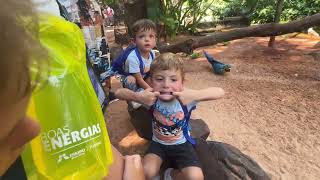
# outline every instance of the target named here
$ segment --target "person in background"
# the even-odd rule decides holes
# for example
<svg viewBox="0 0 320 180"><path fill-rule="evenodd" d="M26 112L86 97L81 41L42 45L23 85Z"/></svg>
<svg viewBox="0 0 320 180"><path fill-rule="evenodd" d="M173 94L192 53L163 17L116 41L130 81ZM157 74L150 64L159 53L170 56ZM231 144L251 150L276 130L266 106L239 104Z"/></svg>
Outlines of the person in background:
<svg viewBox="0 0 320 180"><path fill-rule="evenodd" d="M114 22L114 17L113 19L114 14L114 10L109 6L106 6L106 10L107 20L107 26L113 26Z"/></svg>
<svg viewBox="0 0 320 180"><path fill-rule="evenodd" d="M132 28L133 34L133 42L136 46L136 48L132 50L128 56L124 66L124 71L129 75L124 75L121 80L123 85L123 87L127 88L136 92L144 90L150 88L149 82L150 82L149 72L151 63L155 57L155 53L153 49L156 45L156 26L151 20L147 19L140 19L134 23ZM130 104L131 103L134 109L138 108L142 105L131 100Z"/></svg>
<svg viewBox="0 0 320 180"><path fill-rule="evenodd" d="M24 145L28 143L40 133L40 127L38 123L26 116L26 110L33 89L37 86L39 77L41 77L46 70L41 64L46 64L45 60L47 56L46 52L38 40L38 19L32 3L28 0L21 1L19 0L0 0L0 20L1 24L0 31L0 52L1 56L0 63L0 80L2 84L0 88L0 179L4 176L9 168L16 160L24 149ZM127 156L123 157L113 146L113 153L114 161L109 170L109 175L103 179L135 179L144 180L143 170L141 162L141 157L138 155ZM34 77L30 77L30 64L39 64L38 74ZM30 19L29 24L22 23L25 18ZM5 176L9 179L13 179L12 178Z"/></svg>
<svg viewBox="0 0 320 180"><path fill-rule="evenodd" d="M91 17L88 13L80 13L80 24L82 27L85 26L92 26L94 23Z"/></svg>
<svg viewBox="0 0 320 180"><path fill-rule="evenodd" d="M103 28L102 27L103 23L103 19L99 12L97 11L94 12L94 17L95 33L96 37L102 37L102 32Z"/></svg>

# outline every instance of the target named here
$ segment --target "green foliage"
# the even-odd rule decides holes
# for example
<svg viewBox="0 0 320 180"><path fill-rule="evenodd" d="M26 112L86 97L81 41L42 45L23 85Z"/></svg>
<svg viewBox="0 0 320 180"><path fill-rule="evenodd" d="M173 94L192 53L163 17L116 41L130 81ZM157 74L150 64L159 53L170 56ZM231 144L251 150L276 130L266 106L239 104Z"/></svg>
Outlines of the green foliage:
<svg viewBox="0 0 320 180"><path fill-rule="evenodd" d="M219 19L223 19L224 17L241 16L249 16L253 23L257 23L259 24L271 22L273 21L275 14L277 0L220 0L220 4L213 7L213 15L218 17ZM284 3L283 11L281 15L280 21L286 22L312 15L316 13L320 12L320 0L285 0Z"/></svg>
<svg viewBox="0 0 320 180"><path fill-rule="evenodd" d="M100 0L102 4L107 5L108 5L112 6L120 2L118 1L120 0Z"/></svg>
<svg viewBox="0 0 320 180"><path fill-rule="evenodd" d="M209 10L210 12L215 18L211 19L222 19L226 17L243 16L249 17L252 23L259 24L273 22L275 14L277 0L161 0L161 8L162 12L159 20L165 23L167 35L173 36L180 32L185 32L194 33L198 25L203 18L208 15ZM285 22L290 21L320 12L320 0L285 0L284 2L283 13L281 14L280 21Z"/></svg>
<svg viewBox="0 0 320 180"><path fill-rule="evenodd" d="M191 59L195 59L200 57L200 53L194 52L190 55Z"/></svg>
<svg viewBox="0 0 320 180"><path fill-rule="evenodd" d="M167 34L170 36L174 36L176 33L181 32L186 32L193 33L203 17L206 16L206 12L210 7L212 5L213 1L205 0L162 0L161 3L162 14L160 18L160 20L164 22L166 27Z"/></svg>
<svg viewBox="0 0 320 180"><path fill-rule="evenodd" d="M320 0L290 0L288 1L289 0L285 1L284 6L283 15L281 19L283 21L290 21L295 19L302 18L306 16L309 16L320 12Z"/></svg>
<svg viewBox="0 0 320 180"><path fill-rule="evenodd" d="M254 12L252 13L251 18L251 19L253 23L257 23L259 24L273 22L274 17L276 10L276 3L278 3L274 0L265 0L263 1L259 0L256 8Z"/></svg>
<svg viewBox="0 0 320 180"><path fill-rule="evenodd" d="M215 0L215 7L212 8L213 14L214 16L218 16L219 19L223 19L225 17L244 16L246 16L252 13L254 10L258 2L258 0Z"/></svg>

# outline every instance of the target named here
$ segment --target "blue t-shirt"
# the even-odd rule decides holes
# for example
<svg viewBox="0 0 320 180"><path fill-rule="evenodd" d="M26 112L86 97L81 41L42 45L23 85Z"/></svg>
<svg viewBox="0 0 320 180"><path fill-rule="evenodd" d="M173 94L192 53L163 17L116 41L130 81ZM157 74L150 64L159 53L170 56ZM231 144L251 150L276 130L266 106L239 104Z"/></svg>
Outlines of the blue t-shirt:
<svg viewBox="0 0 320 180"><path fill-rule="evenodd" d="M154 119L152 123L153 133L152 141L158 142L165 145L174 145L181 144L186 142L186 139L183 133L183 131L182 127L174 127L177 122L180 121L184 120L184 113L180 103L177 99L175 99L169 102L165 102L158 99L154 107L153 113ZM188 112L189 110L195 106L196 106L197 103L195 101L187 105ZM161 125L165 125L165 127L163 126Z"/></svg>
<svg viewBox="0 0 320 180"><path fill-rule="evenodd" d="M140 64L139 59L136 54L135 50L134 50L132 51L131 51L127 58L125 65L125 72L128 73L132 74L136 73L140 73ZM150 58L146 59L142 57L141 57L144 64L144 71L145 73L149 72L151 63L152 62L152 58L150 54L149 53L149 57ZM152 50L153 57L155 57L155 54ZM144 78L145 76L145 74L141 76Z"/></svg>

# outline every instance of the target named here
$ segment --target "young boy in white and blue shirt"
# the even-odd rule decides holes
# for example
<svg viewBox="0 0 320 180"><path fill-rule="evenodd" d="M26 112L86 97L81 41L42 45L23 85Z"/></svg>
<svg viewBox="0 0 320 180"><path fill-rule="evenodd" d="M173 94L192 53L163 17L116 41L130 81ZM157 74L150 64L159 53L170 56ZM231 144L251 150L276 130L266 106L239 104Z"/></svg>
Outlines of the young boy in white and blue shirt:
<svg viewBox="0 0 320 180"><path fill-rule="evenodd" d="M142 19L137 21L133 24L132 31L134 36L133 39L136 48L130 52L125 63L124 67L124 71L130 75L125 77L123 81L123 87L127 88L136 92L145 89L150 88L149 81L149 75L150 65L155 56L153 49L156 45L156 26L151 20L147 19ZM141 72L141 66L143 69ZM141 65L140 62L144 63Z"/></svg>

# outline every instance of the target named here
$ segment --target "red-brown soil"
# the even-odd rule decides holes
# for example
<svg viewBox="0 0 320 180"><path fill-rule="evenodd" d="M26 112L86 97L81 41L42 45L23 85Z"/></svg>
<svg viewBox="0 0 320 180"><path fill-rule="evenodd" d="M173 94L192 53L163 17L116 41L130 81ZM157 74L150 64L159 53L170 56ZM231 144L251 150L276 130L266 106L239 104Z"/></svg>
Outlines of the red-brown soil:
<svg viewBox="0 0 320 180"><path fill-rule="evenodd" d="M246 39L232 41L228 46L219 45L201 48L195 51L205 50L221 61L232 65L231 73L221 76L213 74L210 64L203 58L185 61L187 69L185 86L189 88L198 89L214 86L222 87L226 92L225 98L219 100L200 103L197 109L193 113L193 117L204 119L211 129L210 140L220 141L231 144L258 162L273 179L319 179L320 175L320 66L320 44L318 40L292 38L288 39L278 38L274 49L267 48L268 38L244 38ZM146 149L146 141L138 137L130 123L125 102L118 101L109 106L106 113L107 124L112 143L124 154L141 153ZM119 87L117 80L113 79L112 84L113 88Z"/></svg>

